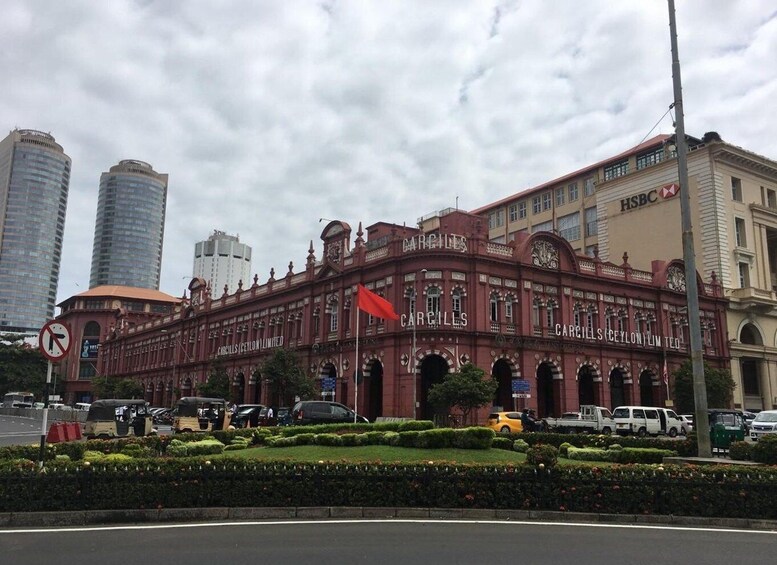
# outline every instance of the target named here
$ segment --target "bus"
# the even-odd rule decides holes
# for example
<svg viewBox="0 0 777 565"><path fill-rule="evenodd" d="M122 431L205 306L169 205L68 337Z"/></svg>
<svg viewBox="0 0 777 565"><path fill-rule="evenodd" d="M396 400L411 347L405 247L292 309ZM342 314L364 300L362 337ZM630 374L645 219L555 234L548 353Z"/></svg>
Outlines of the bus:
<svg viewBox="0 0 777 565"><path fill-rule="evenodd" d="M34 395L29 392L9 392L4 395L2 405L4 407L10 407L31 408L34 403Z"/></svg>

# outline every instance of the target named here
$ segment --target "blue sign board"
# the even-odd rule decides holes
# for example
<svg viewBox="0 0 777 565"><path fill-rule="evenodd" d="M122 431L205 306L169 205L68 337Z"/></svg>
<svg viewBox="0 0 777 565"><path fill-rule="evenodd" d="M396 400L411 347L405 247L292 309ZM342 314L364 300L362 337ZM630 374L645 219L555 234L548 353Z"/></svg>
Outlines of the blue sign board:
<svg viewBox="0 0 777 565"><path fill-rule="evenodd" d="M512 379L512 392L517 393L529 393L531 389L530 382L525 379Z"/></svg>
<svg viewBox="0 0 777 565"><path fill-rule="evenodd" d="M336 377L324 377L322 380L322 391L329 392L333 392L335 389Z"/></svg>

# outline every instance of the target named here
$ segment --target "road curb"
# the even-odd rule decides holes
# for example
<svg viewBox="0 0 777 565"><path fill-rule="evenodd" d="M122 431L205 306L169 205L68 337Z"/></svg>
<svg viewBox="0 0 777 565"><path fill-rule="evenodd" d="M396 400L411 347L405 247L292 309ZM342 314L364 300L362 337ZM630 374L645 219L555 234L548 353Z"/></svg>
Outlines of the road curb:
<svg viewBox="0 0 777 565"><path fill-rule="evenodd" d="M530 522L548 522L635 525L659 525L777 531L777 520L721 518L663 515L606 514L591 514L570 512L496 509L363 507L254 507L248 508L181 508L39 512L20 512L0 513L0 528L39 528L154 523L172 523L274 520L388 519L473 520L492 520Z"/></svg>

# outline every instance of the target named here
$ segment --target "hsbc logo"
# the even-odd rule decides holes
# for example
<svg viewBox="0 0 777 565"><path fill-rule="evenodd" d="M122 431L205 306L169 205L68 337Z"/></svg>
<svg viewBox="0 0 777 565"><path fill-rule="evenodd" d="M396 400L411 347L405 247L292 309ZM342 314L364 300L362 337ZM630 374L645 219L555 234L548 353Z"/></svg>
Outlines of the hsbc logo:
<svg viewBox="0 0 777 565"><path fill-rule="evenodd" d="M659 197L665 199L675 196L679 191L679 185L675 183L663 186L659 189L656 189L627 198L621 200L621 212L634 209L657 202Z"/></svg>

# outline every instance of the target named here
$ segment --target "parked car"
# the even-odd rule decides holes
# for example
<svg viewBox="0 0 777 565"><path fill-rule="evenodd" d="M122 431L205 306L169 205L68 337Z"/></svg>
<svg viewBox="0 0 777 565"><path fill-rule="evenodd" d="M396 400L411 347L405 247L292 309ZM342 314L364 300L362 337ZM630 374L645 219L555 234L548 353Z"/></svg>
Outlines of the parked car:
<svg viewBox="0 0 777 565"><path fill-rule="evenodd" d="M752 441L757 441L763 436L767 434L777 433L777 410L767 410L757 413L751 424L749 433Z"/></svg>
<svg viewBox="0 0 777 565"><path fill-rule="evenodd" d="M153 422L158 425L162 424L165 425L172 425L173 421L173 410L170 408L158 408L153 410L152 414L153 416Z"/></svg>
<svg viewBox="0 0 777 565"><path fill-rule="evenodd" d="M684 435L690 434L693 430L693 423L694 419L693 415L679 415L678 417L681 422L682 426L681 433Z"/></svg>
<svg viewBox="0 0 777 565"><path fill-rule="evenodd" d="M342 404L336 402L326 401L300 401L295 404L291 412L292 423L296 425L321 424L332 423L352 423L355 421L359 423L369 423L365 417L359 415L355 415L354 411Z"/></svg>
<svg viewBox="0 0 777 565"><path fill-rule="evenodd" d="M509 411L507 412L494 412L489 414L486 426L500 433L520 433L523 429L521 421L521 412Z"/></svg>
<svg viewBox="0 0 777 565"><path fill-rule="evenodd" d="M287 426L292 424L291 413L291 408L287 407L279 407L276 411L276 425L281 426Z"/></svg>
<svg viewBox="0 0 777 565"><path fill-rule="evenodd" d="M751 412L747 411L743 411L739 410L740 414L741 414L749 435L749 430L752 423L756 416L756 413Z"/></svg>
<svg viewBox="0 0 777 565"><path fill-rule="evenodd" d="M261 425L261 414L264 409L266 412L266 406L261 404L242 404L244 405L239 405L232 419L232 425L236 428L254 428Z"/></svg>

